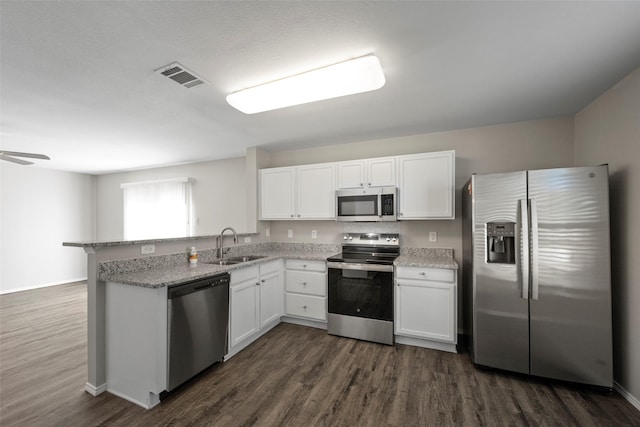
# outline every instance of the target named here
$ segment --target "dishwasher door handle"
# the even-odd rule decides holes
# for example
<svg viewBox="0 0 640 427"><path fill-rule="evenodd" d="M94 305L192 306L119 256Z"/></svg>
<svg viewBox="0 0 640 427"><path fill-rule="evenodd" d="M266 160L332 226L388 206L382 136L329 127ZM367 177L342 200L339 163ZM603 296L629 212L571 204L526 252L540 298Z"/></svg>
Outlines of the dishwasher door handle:
<svg viewBox="0 0 640 427"><path fill-rule="evenodd" d="M215 283L212 283L208 284L194 288L194 291L196 291L204 289L215 286Z"/></svg>

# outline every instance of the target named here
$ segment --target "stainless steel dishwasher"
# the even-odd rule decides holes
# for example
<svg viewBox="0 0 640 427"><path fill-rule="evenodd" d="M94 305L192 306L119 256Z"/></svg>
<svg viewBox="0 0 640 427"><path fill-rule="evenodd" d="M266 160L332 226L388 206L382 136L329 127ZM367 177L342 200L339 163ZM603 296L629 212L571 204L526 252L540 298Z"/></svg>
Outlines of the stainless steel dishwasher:
<svg viewBox="0 0 640 427"><path fill-rule="evenodd" d="M222 361L226 353L229 312L229 288L230 276L227 272L212 277L172 286L168 288L168 358L167 391L170 391L214 363Z"/></svg>

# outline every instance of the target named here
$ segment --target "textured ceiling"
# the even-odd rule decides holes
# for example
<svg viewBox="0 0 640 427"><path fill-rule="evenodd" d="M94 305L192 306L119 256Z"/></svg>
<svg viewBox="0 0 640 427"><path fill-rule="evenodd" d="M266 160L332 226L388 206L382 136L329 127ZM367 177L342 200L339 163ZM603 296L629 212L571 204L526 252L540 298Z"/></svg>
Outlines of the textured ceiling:
<svg viewBox="0 0 640 427"><path fill-rule="evenodd" d="M181 1L5 1L0 2L1 30L1 149L46 153L53 159L37 166L97 174L115 171L242 156L248 147L260 146L268 150L298 148L471 127L573 114L640 65L640 2L255 2ZM372 52L380 58L388 82L378 91L252 115L243 114L226 104L225 95L239 89ZM153 71L176 60L209 82L188 90Z"/></svg>

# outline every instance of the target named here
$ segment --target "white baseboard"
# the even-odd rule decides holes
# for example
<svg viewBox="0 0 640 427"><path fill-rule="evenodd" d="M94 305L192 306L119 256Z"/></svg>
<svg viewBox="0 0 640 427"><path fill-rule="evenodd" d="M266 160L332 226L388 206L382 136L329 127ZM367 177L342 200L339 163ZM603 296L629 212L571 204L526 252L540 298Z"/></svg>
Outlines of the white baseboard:
<svg viewBox="0 0 640 427"><path fill-rule="evenodd" d="M287 323L317 328L327 330L327 325L326 321L319 321L308 319L297 318L295 317L284 316L281 318L282 322Z"/></svg>
<svg viewBox="0 0 640 427"><path fill-rule="evenodd" d="M92 396L96 396L104 392L107 388L107 384L105 383L97 387L87 382L86 384L85 382L85 391L92 395Z"/></svg>
<svg viewBox="0 0 640 427"><path fill-rule="evenodd" d="M65 284L86 281L87 277L82 278L68 279L61 281L52 282L24 287L23 288L6 290L0 290L0 295L7 294L24 291L37 289Z"/></svg>
<svg viewBox="0 0 640 427"><path fill-rule="evenodd" d="M631 394L618 383L619 382L614 381L614 389L619 393L637 409L640 411L640 400Z"/></svg>
<svg viewBox="0 0 640 427"><path fill-rule="evenodd" d="M128 401L148 410L151 409L160 403L159 395L153 393L149 393L148 399L146 402L140 401L129 396L116 390L108 390L109 393Z"/></svg>
<svg viewBox="0 0 640 427"><path fill-rule="evenodd" d="M441 342L415 338L403 336L395 335L395 343L425 348L432 349L454 353L457 353L457 349L456 344L447 343Z"/></svg>

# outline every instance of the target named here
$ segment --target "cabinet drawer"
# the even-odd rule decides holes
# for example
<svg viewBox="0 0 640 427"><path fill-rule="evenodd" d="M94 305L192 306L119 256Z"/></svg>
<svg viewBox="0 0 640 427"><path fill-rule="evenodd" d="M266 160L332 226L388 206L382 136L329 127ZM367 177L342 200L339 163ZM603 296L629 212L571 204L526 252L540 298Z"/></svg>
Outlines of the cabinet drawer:
<svg viewBox="0 0 640 427"><path fill-rule="evenodd" d="M326 274L313 272L295 271L286 271L286 291L307 294L322 296L326 296Z"/></svg>
<svg viewBox="0 0 640 427"><path fill-rule="evenodd" d="M247 267L234 270L230 271L231 277L231 285L248 280L249 279L253 278L257 279L259 275L259 265L254 265L256 266Z"/></svg>
<svg viewBox="0 0 640 427"><path fill-rule="evenodd" d="M453 282L455 271L448 269L418 268L412 267L396 267L396 277L401 278L419 280L437 281L448 282Z"/></svg>
<svg viewBox="0 0 640 427"><path fill-rule="evenodd" d="M306 271L325 272L326 270L326 263L323 261L314 261L298 260L286 259L286 268L289 269Z"/></svg>
<svg viewBox="0 0 640 427"><path fill-rule="evenodd" d="M326 321L326 298L323 297L286 293L286 314L294 316L303 317Z"/></svg>

